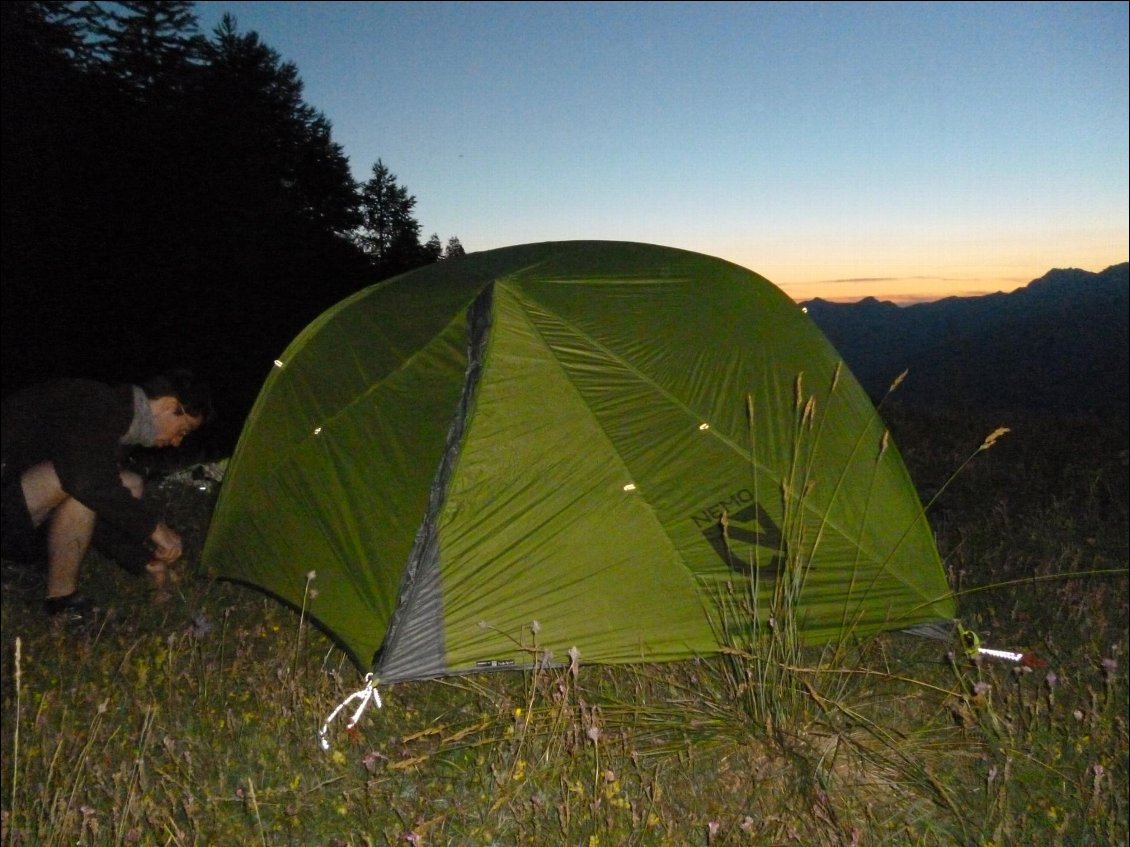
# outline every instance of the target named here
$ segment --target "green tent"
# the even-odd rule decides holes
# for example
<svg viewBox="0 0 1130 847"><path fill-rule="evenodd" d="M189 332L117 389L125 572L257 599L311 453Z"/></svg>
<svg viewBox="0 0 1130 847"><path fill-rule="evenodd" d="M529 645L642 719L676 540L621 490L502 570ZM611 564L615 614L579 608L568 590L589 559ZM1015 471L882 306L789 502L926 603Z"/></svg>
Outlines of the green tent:
<svg viewBox="0 0 1130 847"><path fill-rule="evenodd" d="M262 389L231 460L206 543L203 561L217 575L258 586L314 618L383 682L532 664L534 635L540 655L602 663L667 660L716 652L736 584L753 585L765 600L785 575L801 578L800 633L810 643L953 618L953 603L929 526L907 472L871 402L804 311L764 278L731 263L691 252L637 243L579 241L521 245L443 261L362 290L317 318L284 351Z"/></svg>

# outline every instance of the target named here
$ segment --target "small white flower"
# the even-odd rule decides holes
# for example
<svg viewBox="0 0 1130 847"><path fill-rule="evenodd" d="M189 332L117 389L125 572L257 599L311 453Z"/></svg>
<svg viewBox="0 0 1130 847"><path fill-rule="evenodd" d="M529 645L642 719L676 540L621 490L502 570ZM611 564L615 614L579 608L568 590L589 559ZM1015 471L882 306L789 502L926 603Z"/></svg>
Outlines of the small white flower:
<svg viewBox="0 0 1130 847"><path fill-rule="evenodd" d="M541 629L540 623L536 620L533 620L530 625L531 632L535 635L539 634Z"/></svg>
<svg viewBox="0 0 1130 847"><path fill-rule="evenodd" d="M309 583L309 581L313 581L316 577L316 570L310 570L306 575L306 579Z"/></svg>
<svg viewBox="0 0 1130 847"><path fill-rule="evenodd" d="M189 626L189 631L193 637L198 639L202 638L206 635L213 629L213 625L203 613L194 616Z"/></svg>
<svg viewBox="0 0 1130 847"><path fill-rule="evenodd" d="M568 654L570 658L570 663L569 670L575 679L578 677L580 652L575 645L568 650Z"/></svg>

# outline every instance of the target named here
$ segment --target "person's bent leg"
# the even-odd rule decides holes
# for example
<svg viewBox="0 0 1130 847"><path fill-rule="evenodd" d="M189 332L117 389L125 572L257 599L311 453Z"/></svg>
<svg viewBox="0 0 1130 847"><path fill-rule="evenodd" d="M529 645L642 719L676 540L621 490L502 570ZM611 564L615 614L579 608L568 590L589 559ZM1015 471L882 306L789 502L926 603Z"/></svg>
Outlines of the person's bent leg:
<svg viewBox="0 0 1130 847"><path fill-rule="evenodd" d="M69 596L76 591L80 565L90 545L97 516L92 510L73 498L68 498L51 513L47 539L48 553L47 599Z"/></svg>
<svg viewBox="0 0 1130 847"><path fill-rule="evenodd" d="M21 484L29 513L36 527L48 520L47 546L48 550L47 599L66 597L75 593L80 565L90 544L96 517L94 512L65 492L52 464L47 461L31 468L21 476Z"/></svg>
<svg viewBox="0 0 1130 847"><path fill-rule="evenodd" d="M21 486L28 513L35 527L41 526L56 507L69 497L62 485L51 462L45 462L27 469L20 478Z"/></svg>

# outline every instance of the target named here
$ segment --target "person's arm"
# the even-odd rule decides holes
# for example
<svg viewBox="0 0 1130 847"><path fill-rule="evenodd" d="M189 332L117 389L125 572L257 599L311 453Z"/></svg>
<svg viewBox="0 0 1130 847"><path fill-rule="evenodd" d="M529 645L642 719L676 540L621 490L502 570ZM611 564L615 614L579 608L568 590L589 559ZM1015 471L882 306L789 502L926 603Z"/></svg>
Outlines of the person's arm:
<svg viewBox="0 0 1130 847"><path fill-rule="evenodd" d="M64 491L95 512L99 519L115 526L139 544L151 541L159 520L123 483L119 465L120 447L119 440L129 426L133 411L112 393L75 399L75 420L56 434L51 458Z"/></svg>

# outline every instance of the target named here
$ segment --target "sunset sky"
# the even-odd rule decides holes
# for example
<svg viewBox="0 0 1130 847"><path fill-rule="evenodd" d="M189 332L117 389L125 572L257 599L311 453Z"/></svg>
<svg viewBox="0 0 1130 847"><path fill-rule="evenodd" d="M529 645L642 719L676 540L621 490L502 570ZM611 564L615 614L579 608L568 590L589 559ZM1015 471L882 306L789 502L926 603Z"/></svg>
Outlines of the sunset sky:
<svg viewBox="0 0 1130 847"><path fill-rule="evenodd" d="M197 2L200 29L209 34L225 11L299 69L308 103L326 115L359 180L367 179L379 157L415 198L423 235L457 236L469 252L528 242L573 239L631 240L669 245L722 257L760 273L793 297L856 300L868 295L900 302L1013 290L1059 266L1097 271L1130 258L1128 3L374 3L370 2Z"/></svg>

